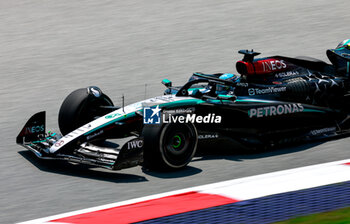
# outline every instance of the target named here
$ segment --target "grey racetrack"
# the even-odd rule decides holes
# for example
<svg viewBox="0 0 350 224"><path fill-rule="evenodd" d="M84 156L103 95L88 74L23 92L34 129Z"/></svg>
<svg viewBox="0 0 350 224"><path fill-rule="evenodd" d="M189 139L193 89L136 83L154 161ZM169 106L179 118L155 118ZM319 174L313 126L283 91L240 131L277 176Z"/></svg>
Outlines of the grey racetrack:
<svg viewBox="0 0 350 224"><path fill-rule="evenodd" d="M241 49L253 49L267 56L277 54L292 56L306 55L326 60L326 49L335 47L340 41L350 38L349 28L350 18L348 1L306 0L286 1L269 0L229 1L171 0L85 1L22 0L18 1L2 0L0 4L0 143L0 223L13 223L70 211L183 188L297 167L350 158L350 137L324 143L303 145L255 155L231 154L207 155L196 157L187 169L172 173L160 173L144 172L138 167L115 172L55 162L37 161L30 153L14 143L16 136L28 118L34 113L41 110L47 110L47 125L50 130L57 131L57 114L63 99L73 90L91 85L98 86L120 106L122 93L128 104L144 98L161 94L164 90L160 83L162 78L169 78L176 84L183 84L193 72L235 72L234 63L242 57L236 53Z"/></svg>

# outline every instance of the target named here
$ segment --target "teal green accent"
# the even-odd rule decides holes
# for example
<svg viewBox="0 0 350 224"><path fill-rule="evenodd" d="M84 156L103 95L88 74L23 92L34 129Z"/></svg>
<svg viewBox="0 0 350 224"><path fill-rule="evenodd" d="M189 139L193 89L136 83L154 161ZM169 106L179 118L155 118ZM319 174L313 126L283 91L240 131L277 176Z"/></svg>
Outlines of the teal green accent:
<svg viewBox="0 0 350 224"><path fill-rule="evenodd" d="M232 102L233 100L228 99L233 97L235 96L231 95L219 94L218 97L224 98L228 98L226 99ZM221 101L222 101L222 100L221 99ZM236 100L235 99L235 101L236 101Z"/></svg>
<svg viewBox="0 0 350 224"><path fill-rule="evenodd" d="M121 115L118 113L114 113L116 114L113 114L105 116L106 119L111 119L115 117Z"/></svg>
<svg viewBox="0 0 350 224"><path fill-rule="evenodd" d="M167 79L163 79L161 83L167 87L171 87L172 86L172 82L171 81Z"/></svg>
<svg viewBox="0 0 350 224"><path fill-rule="evenodd" d="M132 112L128 114L123 115L125 116L119 117L104 124L100 126L95 128L84 134L84 135L88 135L93 132L104 127L109 125L110 124L121 120L127 118L135 116L135 112Z"/></svg>
<svg viewBox="0 0 350 224"><path fill-rule="evenodd" d="M178 139L178 144L174 145L175 144L172 145L175 149L179 147L181 144L181 140L180 136L176 135L175 134L174 138Z"/></svg>
<svg viewBox="0 0 350 224"><path fill-rule="evenodd" d="M217 95L220 97L230 97L232 95L219 94Z"/></svg>
<svg viewBox="0 0 350 224"><path fill-rule="evenodd" d="M52 137L56 135L56 133L51 134L50 136L43 140L39 140L31 142L33 143L33 144L42 142L46 142L46 140L48 140L52 138Z"/></svg>
<svg viewBox="0 0 350 224"><path fill-rule="evenodd" d="M326 113L326 111L315 109L304 109L303 112L315 112L322 113Z"/></svg>
<svg viewBox="0 0 350 224"><path fill-rule="evenodd" d="M236 99L235 103L236 102L251 102L266 103L278 103L278 102L266 100L254 99Z"/></svg>
<svg viewBox="0 0 350 224"><path fill-rule="evenodd" d="M343 45L343 46L346 45L350 45L350 39L346 41Z"/></svg>
<svg viewBox="0 0 350 224"><path fill-rule="evenodd" d="M219 104L226 103L234 102L231 100L214 100L208 99L207 101L211 103L219 103L217 104L221 103Z"/></svg>
<svg viewBox="0 0 350 224"><path fill-rule="evenodd" d="M347 72L349 75L350 69L350 61L348 61L347 64Z"/></svg>
<svg viewBox="0 0 350 224"><path fill-rule="evenodd" d="M201 90L202 89L206 89L204 88L190 88L188 89L189 93L191 91L197 90L195 89Z"/></svg>
<svg viewBox="0 0 350 224"><path fill-rule="evenodd" d="M171 81L167 79L163 79L162 82L164 84L171 83Z"/></svg>
<svg viewBox="0 0 350 224"><path fill-rule="evenodd" d="M205 101L198 99L186 99L184 100L183 100L172 102L161 104L158 106L163 107L170 107L168 108L180 106L195 105L201 104L205 102Z"/></svg>
<svg viewBox="0 0 350 224"><path fill-rule="evenodd" d="M33 144L43 142L47 141L45 140L37 140L39 141L34 141L32 142Z"/></svg>

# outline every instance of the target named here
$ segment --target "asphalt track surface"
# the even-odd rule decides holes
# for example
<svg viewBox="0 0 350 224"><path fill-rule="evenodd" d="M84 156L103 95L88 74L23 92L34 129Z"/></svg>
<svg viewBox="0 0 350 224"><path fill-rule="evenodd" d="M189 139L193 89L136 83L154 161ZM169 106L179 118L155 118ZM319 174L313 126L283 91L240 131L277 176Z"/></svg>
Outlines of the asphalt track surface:
<svg viewBox="0 0 350 224"><path fill-rule="evenodd" d="M15 138L27 119L34 113L41 110L47 110L47 127L51 130L57 130L57 116L60 105L66 95L75 89L92 85L98 86L119 105L121 101L121 95L125 94L126 103L161 94L164 88L159 84L162 78L169 78L176 84L183 84L193 72L235 72L234 62L242 58L236 53L240 49L253 48L266 56L277 54L292 56L306 55L326 60L325 49L333 48L341 41L350 37L348 31L350 20L348 1L276 1L204 1L194 0L162 1L158 0L140 1L72 1L34 0L18 1L2 0L0 4L0 103L0 151L0 223L12 223L162 192L275 171L350 158L350 138L286 148L271 152L248 155L238 153L210 154L195 158L187 169L172 173L143 172L140 166L115 172L57 162L37 161L31 154L15 144Z"/></svg>

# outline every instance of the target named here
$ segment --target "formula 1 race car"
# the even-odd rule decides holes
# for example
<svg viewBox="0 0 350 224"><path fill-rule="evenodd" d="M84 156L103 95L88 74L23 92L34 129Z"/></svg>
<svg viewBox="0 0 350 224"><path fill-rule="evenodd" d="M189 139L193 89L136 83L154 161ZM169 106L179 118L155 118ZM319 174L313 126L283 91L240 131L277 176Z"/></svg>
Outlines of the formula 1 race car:
<svg viewBox="0 0 350 224"><path fill-rule="evenodd" d="M222 142L228 147L235 145L241 145L252 149L269 147L276 145L331 137L350 133L350 84L349 77L350 55L350 40L334 50L328 50L327 54L333 65L314 59L277 56L259 59L253 59L260 53L246 50L239 51L244 55L243 60L237 62L237 70L242 76L233 80L221 79L223 74L214 74L208 75L197 73L183 86L173 87L169 80L162 80L167 89L165 95L144 100L127 106L115 107L110 99L97 87L82 88L73 92L64 100L59 113L59 127L62 134L46 132L45 119L45 112L39 112L30 118L17 137L16 142L28 149L41 159L59 159L77 163L83 163L116 170L142 164L147 167L157 169L176 169L184 167L190 162L196 151L198 143L203 141ZM117 139L118 143L110 144L106 139Z"/></svg>

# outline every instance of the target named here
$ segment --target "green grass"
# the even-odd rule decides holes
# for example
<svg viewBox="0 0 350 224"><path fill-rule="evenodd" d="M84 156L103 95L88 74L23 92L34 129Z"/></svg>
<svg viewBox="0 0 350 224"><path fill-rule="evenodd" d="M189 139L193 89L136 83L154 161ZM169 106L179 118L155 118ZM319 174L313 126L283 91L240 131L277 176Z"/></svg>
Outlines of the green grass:
<svg viewBox="0 0 350 224"><path fill-rule="evenodd" d="M275 223L276 224L316 224L314 223L321 224L350 224L350 207L340 209L328 212L320 213L304 216L293 218L289 220L284 221Z"/></svg>

